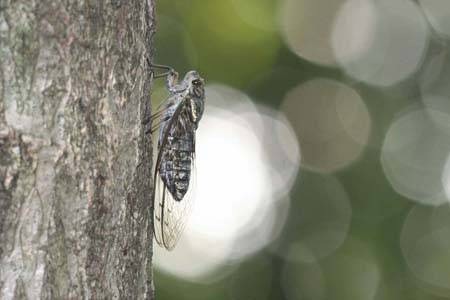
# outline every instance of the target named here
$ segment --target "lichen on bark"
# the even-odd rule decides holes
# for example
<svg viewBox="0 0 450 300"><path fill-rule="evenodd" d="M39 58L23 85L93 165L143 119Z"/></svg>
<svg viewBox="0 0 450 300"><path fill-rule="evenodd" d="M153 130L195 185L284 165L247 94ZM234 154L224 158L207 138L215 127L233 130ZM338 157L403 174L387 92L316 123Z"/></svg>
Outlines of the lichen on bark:
<svg viewBox="0 0 450 300"><path fill-rule="evenodd" d="M152 0L135 1L43 0L0 0L0 299L67 299L92 298L153 299L151 266L152 244L151 217L151 138L147 135L150 110L150 78L146 59L152 56L152 39L154 32L154 4Z"/></svg>

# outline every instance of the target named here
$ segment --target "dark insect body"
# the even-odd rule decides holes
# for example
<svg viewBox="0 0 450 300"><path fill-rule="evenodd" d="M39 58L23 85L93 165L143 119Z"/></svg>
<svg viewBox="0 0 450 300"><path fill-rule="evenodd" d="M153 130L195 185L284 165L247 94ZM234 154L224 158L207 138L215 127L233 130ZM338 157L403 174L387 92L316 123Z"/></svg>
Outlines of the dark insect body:
<svg viewBox="0 0 450 300"><path fill-rule="evenodd" d="M152 119L159 118L159 122L152 128L152 133L159 129L156 164L154 178L154 232L157 243L169 250L174 248L183 230L186 218L190 211L192 202L192 189L196 184L192 182L195 175L195 135L204 110L204 81L195 70L187 73L182 81L178 83L178 74L170 68L167 74L167 85L169 96L162 109L153 115Z"/></svg>

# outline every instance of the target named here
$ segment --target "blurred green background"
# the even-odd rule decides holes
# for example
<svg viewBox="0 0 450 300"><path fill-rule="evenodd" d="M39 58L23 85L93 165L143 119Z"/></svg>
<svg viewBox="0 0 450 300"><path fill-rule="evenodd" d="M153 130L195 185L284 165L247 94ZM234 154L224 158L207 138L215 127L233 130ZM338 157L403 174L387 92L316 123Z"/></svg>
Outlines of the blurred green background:
<svg viewBox="0 0 450 300"><path fill-rule="evenodd" d="M443 0L338 0L334 1L300 0L167 0L157 2L156 62L170 65L183 74L190 69L197 69L207 81L207 109L199 128L197 189L200 193L183 239L173 253L156 249L155 288L158 300L181 299L240 299L421 300L450 299L450 162L450 69L449 48L450 26L450 2ZM160 81L154 92L154 101L160 101L166 94Z"/></svg>

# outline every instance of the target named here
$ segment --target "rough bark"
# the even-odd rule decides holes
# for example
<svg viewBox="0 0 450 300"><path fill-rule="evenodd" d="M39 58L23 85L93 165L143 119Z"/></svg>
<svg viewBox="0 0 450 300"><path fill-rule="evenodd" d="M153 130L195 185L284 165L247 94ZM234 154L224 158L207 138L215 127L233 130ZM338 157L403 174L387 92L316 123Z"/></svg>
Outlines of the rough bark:
<svg viewBox="0 0 450 300"><path fill-rule="evenodd" d="M152 246L151 217L151 141L147 131L150 112L150 78L146 58L152 55L152 38L154 31L153 0L111 1L82 0L0 0L0 299L153 299L151 266Z"/></svg>

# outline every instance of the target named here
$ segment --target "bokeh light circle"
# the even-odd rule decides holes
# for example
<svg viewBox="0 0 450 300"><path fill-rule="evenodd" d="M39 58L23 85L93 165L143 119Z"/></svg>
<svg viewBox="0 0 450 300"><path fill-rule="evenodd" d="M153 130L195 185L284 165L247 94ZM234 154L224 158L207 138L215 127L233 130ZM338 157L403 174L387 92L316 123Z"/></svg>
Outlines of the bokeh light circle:
<svg viewBox="0 0 450 300"><path fill-rule="evenodd" d="M347 62L358 58L368 51L373 43L376 27L376 9L372 1L366 0L351 0L343 3L336 16L331 39L334 54L340 62Z"/></svg>
<svg viewBox="0 0 450 300"><path fill-rule="evenodd" d="M367 0L348 0L340 9L336 19L332 38L334 53L339 65L352 77L370 84L381 86L388 86L393 85L405 79L415 72L422 62L428 45L429 35L427 23L420 9L414 2L407 0L381 0L377 1Z"/></svg>
<svg viewBox="0 0 450 300"><path fill-rule="evenodd" d="M317 300L326 299L326 280L321 267L315 257L314 252L300 244L294 243L287 249L288 257L298 256L299 252L310 258L308 263L295 262L289 261L285 263L280 280L281 287L282 287L284 296L289 300L295 300L299 299L306 300Z"/></svg>
<svg viewBox="0 0 450 300"><path fill-rule="evenodd" d="M324 260L313 259L315 255L314 251L294 244L289 249L290 256L297 256L296 252L299 251L306 254L312 258L310 263L293 263L289 260L285 265L281 279L281 283L285 297L290 300L354 299L363 300L372 300L376 297L379 287L382 283L381 272L378 262L367 246L356 239L350 238L343 247L333 255Z"/></svg>
<svg viewBox="0 0 450 300"><path fill-rule="evenodd" d="M349 165L359 157L368 142L371 128L371 118L366 105L356 91L341 83L327 79L315 79L299 85L287 93L281 108L292 125L300 141L302 152L302 165L313 170L326 173L333 172Z"/></svg>
<svg viewBox="0 0 450 300"><path fill-rule="evenodd" d="M401 249L406 262L409 268L417 279L421 280L421 285L429 292L433 294L446 297L450 296L450 267L450 241L448 237L450 236L450 208L447 203L437 207L428 207L417 205L411 210L405 220L401 234Z"/></svg>
<svg viewBox="0 0 450 300"><path fill-rule="evenodd" d="M348 195L340 182L332 175L303 172L301 179L295 187L292 194L296 196L291 199L291 212L295 212L295 215L291 215L285 225L284 233L271 248L277 254L289 261L310 263L311 259L321 259L330 255L344 243L349 231L352 214L352 210ZM306 252L297 251L295 256L285 252L288 247L291 243L296 243L300 249L306 249ZM310 250L315 254L313 258L308 255Z"/></svg>
<svg viewBox="0 0 450 300"><path fill-rule="evenodd" d="M381 161L384 173L392 186L398 193L410 199L423 204L434 205L439 205L447 201L441 179L444 167L447 157L450 152L450 142L449 135L444 131L439 128L430 116L430 113L438 114L444 117L444 114L430 110L416 110L405 114L393 122L386 135L381 154ZM447 115L447 124L450 124L450 119Z"/></svg>
<svg viewBox="0 0 450 300"><path fill-rule="evenodd" d="M286 42L290 49L299 56L315 63L327 65L335 65L335 61L331 44L331 35L333 28L333 21L340 6L344 1L342 0L326 1L308 0L284 0L280 12L281 31Z"/></svg>
<svg viewBox="0 0 450 300"><path fill-rule="evenodd" d="M246 122L250 121L260 137L266 157L269 162L269 166L273 167L270 173L273 191L276 198L282 198L287 196L297 177L301 159L300 146L298 142L297 137L290 123L282 112L276 111L266 107L258 106L258 111L241 114Z"/></svg>
<svg viewBox="0 0 450 300"><path fill-rule="evenodd" d="M344 245L332 256L321 263L322 267L327 279L327 299L333 298L338 299L348 299L371 300L375 299L380 285L382 281L381 271L378 260L372 252L368 245L353 237L349 237Z"/></svg>

